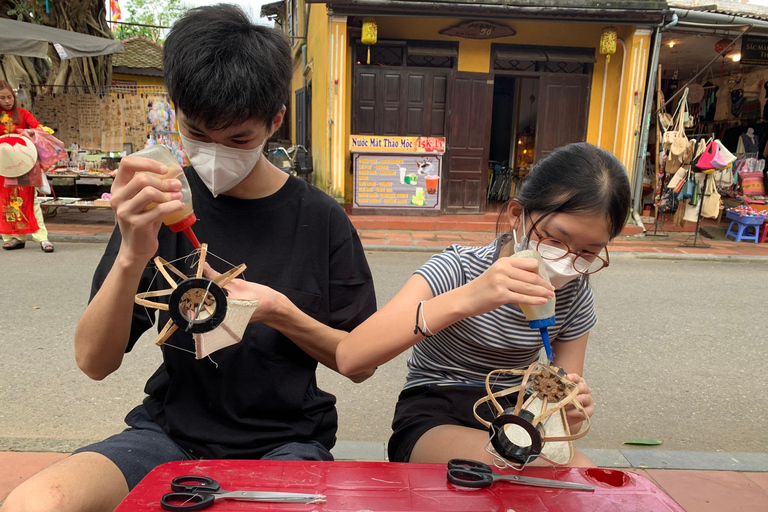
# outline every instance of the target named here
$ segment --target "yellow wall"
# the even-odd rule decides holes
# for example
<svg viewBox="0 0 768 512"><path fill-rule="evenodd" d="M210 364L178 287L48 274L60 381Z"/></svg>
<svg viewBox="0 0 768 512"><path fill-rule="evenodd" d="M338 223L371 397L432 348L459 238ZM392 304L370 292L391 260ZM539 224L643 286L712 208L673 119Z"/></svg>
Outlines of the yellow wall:
<svg viewBox="0 0 768 512"><path fill-rule="evenodd" d="M329 127L328 123L329 103L329 70L327 65L329 54L329 24L325 4L310 4L309 17L309 26L307 38L307 66L311 71L312 91L312 144L311 151L313 159L313 173L312 178L313 184L322 190L328 191L329 175Z"/></svg>
<svg viewBox="0 0 768 512"><path fill-rule="evenodd" d="M295 144L297 139L296 134L296 105L295 92L303 87L303 69L302 65L301 52L294 58L294 66L291 87L291 91L289 99L290 121L290 137L293 144Z"/></svg>
<svg viewBox="0 0 768 512"><path fill-rule="evenodd" d="M156 77L139 75L125 74L113 74L112 77L113 80L129 81L136 82L136 86L163 86L165 85L163 77Z"/></svg>

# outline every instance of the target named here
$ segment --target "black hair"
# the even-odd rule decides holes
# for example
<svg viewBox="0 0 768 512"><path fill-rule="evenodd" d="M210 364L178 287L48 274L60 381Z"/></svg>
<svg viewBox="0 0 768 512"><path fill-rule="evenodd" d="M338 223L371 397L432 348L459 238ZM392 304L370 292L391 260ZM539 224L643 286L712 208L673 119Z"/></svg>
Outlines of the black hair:
<svg viewBox="0 0 768 512"><path fill-rule="evenodd" d="M612 153L588 143L584 142L567 145L557 149L536 164L518 189L513 200L518 202L526 213L536 213L540 215L531 228L530 232L541 220L554 213L569 213L586 212L605 215L609 221L610 239L614 238L620 234L626 222L631 200L630 186L626 169Z"/></svg>
<svg viewBox="0 0 768 512"><path fill-rule="evenodd" d="M190 120L207 128L215 130L237 125L254 118L270 127L274 117L288 101L292 74L291 50L286 37L281 33L269 27L253 24L243 10L234 5L220 4L191 9L174 24L164 44L163 61L166 86L172 103Z"/></svg>

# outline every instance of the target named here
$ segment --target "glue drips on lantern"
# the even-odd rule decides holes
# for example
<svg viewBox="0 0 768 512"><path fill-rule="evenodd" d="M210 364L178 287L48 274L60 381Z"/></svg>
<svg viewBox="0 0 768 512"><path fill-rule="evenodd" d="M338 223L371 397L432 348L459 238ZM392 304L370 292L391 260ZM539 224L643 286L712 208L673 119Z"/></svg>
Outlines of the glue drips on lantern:
<svg viewBox="0 0 768 512"><path fill-rule="evenodd" d="M182 168L168 148L161 145L155 145L133 154L131 156L147 158L157 161L167 166L169 170L165 175L159 176L161 180L178 179L181 183L182 202L184 206L183 210L169 214L160 220L174 232L184 232L195 248L199 249L201 245L191 228L197 220L193 210L192 196L190 187ZM146 207L149 210L155 207L157 203L152 203Z"/></svg>

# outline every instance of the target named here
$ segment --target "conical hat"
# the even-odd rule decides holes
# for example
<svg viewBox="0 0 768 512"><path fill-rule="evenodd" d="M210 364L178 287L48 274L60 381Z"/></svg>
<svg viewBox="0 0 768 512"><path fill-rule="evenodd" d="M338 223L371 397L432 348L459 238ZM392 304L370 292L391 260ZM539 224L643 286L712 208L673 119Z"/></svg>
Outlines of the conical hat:
<svg viewBox="0 0 768 512"><path fill-rule="evenodd" d="M0 176L8 178L14 178L19 177L29 172L34 167L38 157L36 148L31 140L23 136L12 134L0 136Z"/></svg>

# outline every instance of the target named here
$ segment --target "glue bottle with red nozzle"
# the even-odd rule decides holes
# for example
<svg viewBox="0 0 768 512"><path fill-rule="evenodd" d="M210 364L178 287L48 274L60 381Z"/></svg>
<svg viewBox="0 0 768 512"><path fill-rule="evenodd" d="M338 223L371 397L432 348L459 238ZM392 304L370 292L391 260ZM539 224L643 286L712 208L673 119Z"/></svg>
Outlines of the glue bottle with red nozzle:
<svg viewBox="0 0 768 512"><path fill-rule="evenodd" d="M184 209L167 215L160 220L174 232L184 232L197 250L201 247L200 243L191 228L197 219L193 211L192 195L188 181L181 166L168 148L162 145L155 145L130 155L154 160L167 166L168 170L167 174L160 176L160 180L176 179L180 181L182 186L181 191ZM152 203L146 209L153 209L157 203Z"/></svg>

